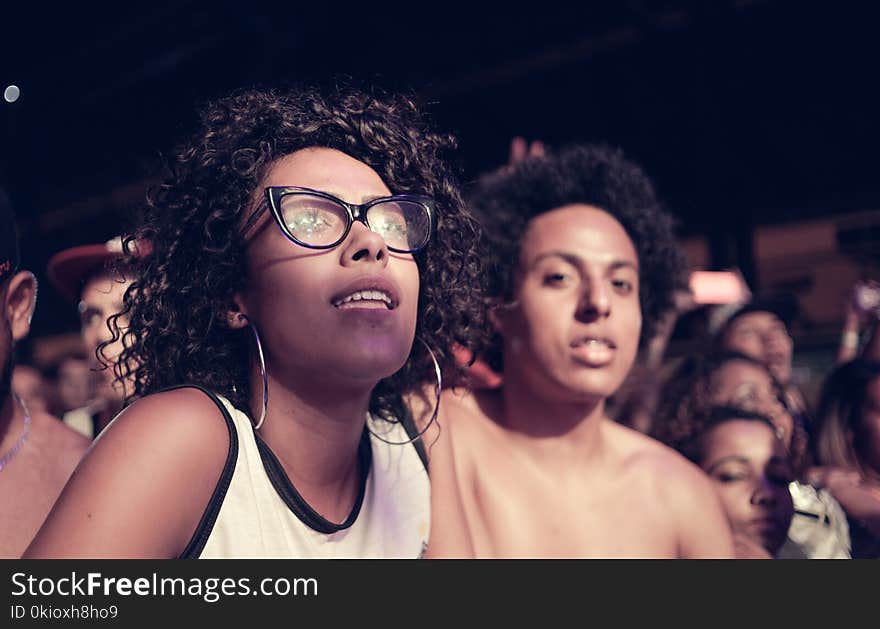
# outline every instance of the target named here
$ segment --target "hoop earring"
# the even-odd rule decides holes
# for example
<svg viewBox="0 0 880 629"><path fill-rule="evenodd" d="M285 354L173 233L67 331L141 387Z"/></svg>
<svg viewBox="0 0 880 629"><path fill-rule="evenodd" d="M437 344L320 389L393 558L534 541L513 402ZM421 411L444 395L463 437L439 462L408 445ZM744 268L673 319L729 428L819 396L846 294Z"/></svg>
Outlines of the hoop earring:
<svg viewBox="0 0 880 629"><path fill-rule="evenodd" d="M369 428L369 423L366 428L370 434L378 440L390 445L408 445L421 438L430 428L436 420L439 411L440 397L442 390L442 384L441 369L434 353L428 345L420 338L418 338L429 354L432 360L437 381L435 387L435 392L436 402L430 419L424 429L419 432L413 437L405 441L390 441L380 436Z"/></svg>
<svg viewBox="0 0 880 629"><path fill-rule="evenodd" d="M254 430L259 430L265 421L268 403L268 382L267 373L263 350L260 338L256 327L250 322L248 317L243 314L238 314L239 320L246 321L253 334L259 361L260 370L263 387L262 404L260 419L254 425Z"/></svg>

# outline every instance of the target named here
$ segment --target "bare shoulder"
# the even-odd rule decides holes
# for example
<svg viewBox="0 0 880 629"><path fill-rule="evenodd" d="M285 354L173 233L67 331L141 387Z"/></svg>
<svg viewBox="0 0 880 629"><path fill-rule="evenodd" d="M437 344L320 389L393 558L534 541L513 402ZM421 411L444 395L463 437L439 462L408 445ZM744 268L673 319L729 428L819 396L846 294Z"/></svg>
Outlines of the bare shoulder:
<svg viewBox="0 0 880 629"><path fill-rule="evenodd" d="M630 488L639 488L638 493L643 499L661 507L657 512L663 514L674 536L679 558L725 558L734 556L733 539L719 497L709 479L701 469L677 452L652 438L610 421L606 425L607 442L617 454L622 473L631 479Z"/></svg>
<svg viewBox="0 0 880 629"><path fill-rule="evenodd" d="M641 478L651 485L651 489L664 499L669 498L680 500L694 495L703 496L707 493L714 495L714 491L702 470L675 450L648 436L614 422L608 421L605 426L607 439L612 444L621 464L627 471L631 470L638 471Z"/></svg>
<svg viewBox="0 0 880 629"><path fill-rule="evenodd" d="M181 552L201 517L225 465L230 440L228 428L220 410L209 397L196 389L186 388L151 395L137 401L118 414L94 442L74 472L28 552L33 556L61 557L70 556L101 557L172 557Z"/></svg>
<svg viewBox="0 0 880 629"><path fill-rule="evenodd" d="M478 394L466 387L456 387L443 390L438 401L433 389L416 392L406 397L406 401L412 413L419 431L425 431L423 438L429 453L439 444L449 440L452 434L460 432L469 433L478 430L481 425L488 421L483 407L486 402L480 397L486 397L486 392ZM435 407L438 413L432 423Z"/></svg>
<svg viewBox="0 0 880 629"><path fill-rule="evenodd" d="M179 467L194 477L218 475L225 461L229 445L229 430L219 407L205 394L195 388L182 388L150 395L136 401L119 413L96 439L87 456L99 458L112 466L118 465L116 453L132 456L137 452L150 453L151 467L163 462L170 468Z"/></svg>
<svg viewBox="0 0 880 629"><path fill-rule="evenodd" d="M136 401L119 413L102 433L96 441L124 439L130 437L154 439L160 441L180 441L193 445L205 440L205 451L219 443L228 444L228 430L221 411L211 398L195 388L188 387L152 394Z"/></svg>

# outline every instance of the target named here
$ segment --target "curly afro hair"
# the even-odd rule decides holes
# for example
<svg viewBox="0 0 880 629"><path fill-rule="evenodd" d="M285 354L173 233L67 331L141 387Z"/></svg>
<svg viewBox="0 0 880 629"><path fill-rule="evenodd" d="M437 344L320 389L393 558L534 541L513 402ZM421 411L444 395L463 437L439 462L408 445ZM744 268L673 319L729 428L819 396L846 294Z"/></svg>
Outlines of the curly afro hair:
<svg viewBox="0 0 880 629"><path fill-rule="evenodd" d="M783 389L764 364L746 355L734 352L698 354L687 357L670 375L660 391L659 402L652 425L652 437L688 455L686 450L696 437L706 431L708 422L712 417L712 409L718 405L712 401L714 392L713 375L726 364L733 361L742 361L756 366L767 373L776 388L780 401L784 403ZM803 471L807 464L808 450L808 437L804 427L793 415L794 425L789 455L796 472ZM754 414L751 409L739 409L739 413Z"/></svg>
<svg viewBox="0 0 880 629"><path fill-rule="evenodd" d="M139 228L126 240L125 249L138 273L126 295L122 314L128 328L121 333L125 347L117 369L117 377L133 376L137 397L177 384L195 383L227 396L237 408L248 409L250 396L248 369L251 345L247 330L230 330L224 323L235 293L245 288L245 244L241 230L255 192L276 160L310 146L336 149L374 168L393 193L417 193L432 196L437 208L436 229L428 246L415 255L421 280L416 335L432 348L447 378L461 375L452 353L455 343L473 350L485 329L483 301L478 287L482 276L478 224L465 210L457 184L444 157L456 145L453 137L432 132L412 99L402 95L371 94L345 86L328 89L300 87L281 90L245 90L205 105L197 131L174 153L166 179L150 193ZM380 418L400 417L401 394L434 380L434 365L422 343L415 343L403 369L376 385L370 407ZM151 253L138 257L134 249L141 242L150 243Z"/></svg>
<svg viewBox="0 0 880 629"><path fill-rule="evenodd" d="M705 437L713 428L730 421L741 420L756 421L766 424L775 434L776 428L771 418L766 415L734 406L719 405L721 406L711 406L704 410L700 414L692 416L687 426L687 431L680 434L678 439L666 443L698 466L702 465L705 455Z"/></svg>
<svg viewBox="0 0 880 629"><path fill-rule="evenodd" d="M585 204L604 210L621 223L635 246L640 266L640 302L643 318L641 337L642 344L653 335L659 320L673 306L674 292L686 288L686 260L674 237L672 217L662 209L652 184L640 167L625 158L621 150L602 145L576 145L539 157L532 157L479 178L469 196L469 203L481 219L485 230L488 280L487 293L490 299L508 301L513 299L513 279L519 257L521 241L530 221L539 215L569 204ZM496 371L502 368L503 358L500 340L496 335L486 354L487 361Z"/></svg>

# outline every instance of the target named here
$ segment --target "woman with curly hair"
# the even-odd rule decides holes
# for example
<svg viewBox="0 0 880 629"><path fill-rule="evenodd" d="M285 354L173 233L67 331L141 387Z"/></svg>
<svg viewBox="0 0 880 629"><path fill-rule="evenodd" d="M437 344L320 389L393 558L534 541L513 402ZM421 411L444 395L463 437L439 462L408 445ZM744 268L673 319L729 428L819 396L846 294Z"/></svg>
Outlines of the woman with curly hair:
<svg viewBox="0 0 880 629"><path fill-rule="evenodd" d="M880 558L880 361L858 358L836 368L825 381L820 399L815 447L817 466L809 471L809 478L832 493L845 510L849 520L852 539L852 557L857 558Z"/></svg>
<svg viewBox="0 0 880 629"><path fill-rule="evenodd" d="M734 534L738 558L775 558L785 542L794 511L792 496L788 488L793 478L792 463L774 422L766 415L731 406L712 406L697 414L684 417L678 424L674 438L670 433L668 444L686 456L707 474L717 491Z"/></svg>
<svg viewBox="0 0 880 629"><path fill-rule="evenodd" d="M581 146L526 158L482 180L472 200L484 224L490 259L490 316L496 339L486 357L503 378L500 388L444 392L442 433L432 452L432 531L428 557L732 557L733 544L719 501L707 479L695 466L648 437L612 421L605 411L606 400L617 390L634 361L640 337L650 338L657 318L672 306L674 290L684 285L684 261L673 237L670 217L660 209L652 185L639 167L625 159L619 151L597 146Z"/></svg>
<svg viewBox="0 0 880 629"><path fill-rule="evenodd" d="M842 508L830 493L807 482L807 469L809 465L809 443L805 427L786 408L783 388L765 364L750 356L733 352L693 356L686 359L672 372L662 390L653 428L653 436L681 451L681 444L690 440L695 430L695 423L708 416L712 406L723 405L761 414L769 418L788 453L794 475L788 487L794 502L795 512L785 545L777 552L781 558L850 558L849 528Z"/></svg>
<svg viewBox="0 0 880 629"><path fill-rule="evenodd" d="M150 253L132 257L138 272L115 324L125 343L118 376L133 374L138 398L100 436L27 552L29 557L417 557L426 543L430 518L429 484L423 457L414 445L432 413L411 417L405 400L423 390L439 392L441 374L454 382L457 373L452 346L473 347L480 334L478 231L442 158L454 141L430 131L410 98L372 95L348 89L329 92L301 89L288 91L245 91L207 105L196 133L176 154L171 173L151 198L142 224L127 245L149 243Z"/></svg>

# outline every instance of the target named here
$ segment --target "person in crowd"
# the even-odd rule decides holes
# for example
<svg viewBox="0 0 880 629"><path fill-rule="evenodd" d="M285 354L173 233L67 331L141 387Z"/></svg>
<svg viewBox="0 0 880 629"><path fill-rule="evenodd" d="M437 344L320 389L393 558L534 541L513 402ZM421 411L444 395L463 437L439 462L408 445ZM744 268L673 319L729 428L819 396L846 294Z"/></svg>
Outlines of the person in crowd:
<svg viewBox="0 0 880 629"><path fill-rule="evenodd" d="M713 406L700 413L684 416L669 432L665 427L672 428L671 424L661 424L658 436L700 467L715 485L734 534L738 558L776 558L785 543L794 512L792 496L788 488L793 479L793 468L785 445L774 422L766 415L731 406Z"/></svg>
<svg viewBox="0 0 880 629"><path fill-rule="evenodd" d="M47 266L47 275L56 290L71 303L76 304L80 322L81 337L89 355L89 362L84 364L90 386L85 396L78 399L75 404L68 404L61 419L90 438L96 436L121 409L127 396L133 394L133 382L117 378L113 367L122 349L121 342L109 343L99 355L98 348L101 343L111 339L111 329L107 322L111 316L121 311L125 292L133 280L133 270L122 261L122 238L116 237L104 243L78 246L60 251L51 257Z"/></svg>
<svg viewBox="0 0 880 629"><path fill-rule="evenodd" d="M524 158L484 178L473 193L472 206L483 221L489 269L490 319L494 336L490 349L482 357L502 379L499 387L444 390L439 434L430 453L433 510L428 557L732 557L732 536L714 489L699 469L663 445L606 417L605 402L627 376L641 338L650 338L657 320L672 304L673 292L684 284L684 259L674 241L670 216L661 210L652 185L641 169L615 149L599 146L579 146Z"/></svg>
<svg viewBox="0 0 880 629"><path fill-rule="evenodd" d="M29 544L88 446L87 440L44 411L29 407L26 399L14 392L11 386L14 366L13 353L15 343L27 337L36 303L37 283L33 273L20 269L19 247L12 208L5 194L0 190L0 420L0 545L0 558L18 558Z"/></svg>
<svg viewBox="0 0 880 629"><path fill-rule="evenodd" d="M772 421L788 453L795 476L789 485L795 508L795 514L788 532L788 540L778 553L782 558L850 558L849 528L842 508L830 493L808 482L807 471L810 464L808 435L803 425L786 409L781 385L763 363L744 354L730 353L695 355L687 358L672 372L662 390L653 430L654 436L665 443L681 443L693 429L694 423L709 415L709 409L719 404L762 414Z"/></svg>
<svg viewBox="0 0 880 629"><path fill-rule="evenodd" d="M825 381L820 399L815 447L817 466L809 471L809 479L831 492L844 508L849 519L853 558L880 558L880 361L860 357L837 367Z"/></svg>
<svg viewBox="0 0 880 629"><path fill-rule="evenodd" d="M810 411L804 395L792 379L794 343L789 330L798 315L798 306L795 297L788 293L750 295L747 299L715 308L709 318L708 332L712 336L714 349L717 353L734 352L747 355L763 363L782 387L784 400L787 408L808 431L812 431L812 421Z"/></svg>
<svg viewBox="0 0 880 629"><path fill-rule="evenodd" d="M63 354L51 368L49 372L55 385L55 414L63 417L70 411L83 406L94 396L96 375L92 370L89 362L84 353L78 350L73 350Z"/></svg>
<svg viewBox="0 0 880 629"><path fill-rule="evenodd" d="M133 375L136 398L100 435L25 555L31 557L418 557L424 550L430 523L429 480L407 401L430 391L439 399L441 384L455 384L454 344L472 350L483 332L478 226L467 211L444 157L454 139L432 131L411 98L341 88L296 90L246 90L207 104L195 134L176 152L172 171L151 197L134 241L153 243L150 254L130 261L137 270L120 314L110 324L125 346L117 364L123 375Z"/></svg>

